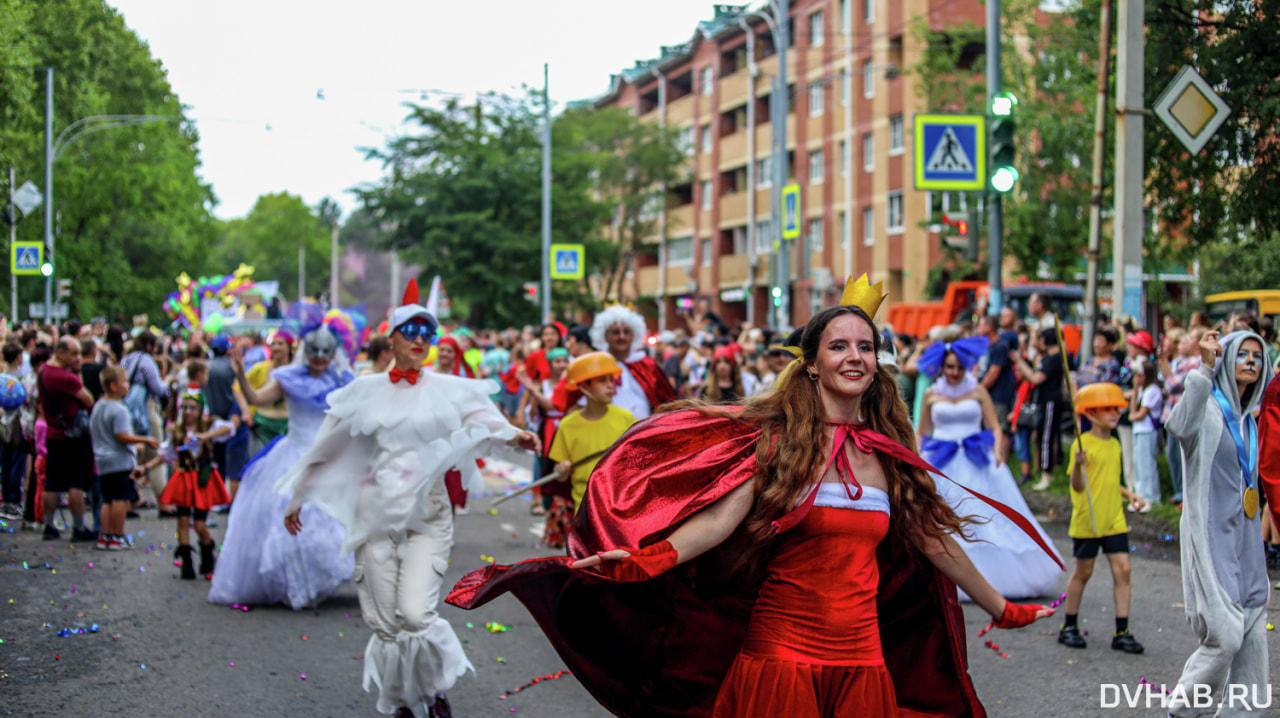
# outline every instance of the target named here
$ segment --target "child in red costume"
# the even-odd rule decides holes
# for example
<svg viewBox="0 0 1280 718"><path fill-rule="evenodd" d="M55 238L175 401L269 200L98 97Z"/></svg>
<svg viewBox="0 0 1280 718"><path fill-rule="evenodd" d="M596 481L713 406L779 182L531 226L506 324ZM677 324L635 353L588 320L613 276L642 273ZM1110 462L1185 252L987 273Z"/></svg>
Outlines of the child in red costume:
<svg viewBox="0 0 1280 718"><path fill-rule="evenodd" d="M1258 468L1259 478L1265 496L1273 527L1280 527L1280 377L1276 377L1266 386L1261 402L1258 420L1259 447ZM1280 590L1280 582L1275 587Z"/></svg>
<svg viewBox="0 0 1280 718"><path fill-rule="evenodd" d="M579 680L610 710L621 716L896 716L900 713L975 717L986 715L967 676L957 583L1004 628L1022 627L1052 611L1006 602L977 572L952 538L961 521L935 491L930 467L909 448L913 433L891 376L876 365L881 338L870 318L882 296L863 282L845 290L869 307L840 306L817 314L805 330L799 367L777 391L748 400L743 408L692 405L692 409L660 415L633 427L598 464L569 541L573 562L550 558L482 569L464 577L447 600L471 609L510 589L528 606ZM1044 543L1015 511L991 502L1039 543Z"/></svg>

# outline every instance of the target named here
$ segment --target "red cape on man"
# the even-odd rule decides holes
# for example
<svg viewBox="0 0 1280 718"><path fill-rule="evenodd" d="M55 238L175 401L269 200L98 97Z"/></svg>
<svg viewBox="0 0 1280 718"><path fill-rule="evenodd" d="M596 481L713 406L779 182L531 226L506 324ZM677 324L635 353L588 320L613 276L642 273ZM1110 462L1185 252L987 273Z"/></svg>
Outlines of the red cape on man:
<svg viewBox="0 0 1280 718"><path fill-rule="evenodd" d="M747 423L685 411L662 414L638 423L600 460L569 535L569 556L533 559L511 566L493 565L468 573L445 600L469 610L510 591L528 608L570 669L602 705L619 717L709 716L725 674L743 644L746 627L759 588L724 579L721 570L734 557L737 535L713 551L645 583L618 583L587 571L569 571L571 561L611 548L645 546L664 539L687 518L753 477L760 431ZM894 683L901 717L936 716L982 718L986 715L968 674L962 613L954 585L920 553L891 534L878 549L880 577L877 604L883 654Z"/></svg>

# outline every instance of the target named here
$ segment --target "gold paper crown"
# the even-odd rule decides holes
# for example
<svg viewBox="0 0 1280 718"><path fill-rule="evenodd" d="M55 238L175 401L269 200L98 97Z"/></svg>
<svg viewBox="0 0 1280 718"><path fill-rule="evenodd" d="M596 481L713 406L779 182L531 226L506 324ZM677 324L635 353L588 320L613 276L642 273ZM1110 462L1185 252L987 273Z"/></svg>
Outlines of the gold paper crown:
<svg viewBox="0 0 1280 718"><path fill-rule="evenodd" d="M870 285L866 272L855 280L850 276L846 283L840 302L844 306L856 306L865 311L868 317L874 319L879 308L888 295L883 292L883 282L878 282L874 285Z"/></svg>

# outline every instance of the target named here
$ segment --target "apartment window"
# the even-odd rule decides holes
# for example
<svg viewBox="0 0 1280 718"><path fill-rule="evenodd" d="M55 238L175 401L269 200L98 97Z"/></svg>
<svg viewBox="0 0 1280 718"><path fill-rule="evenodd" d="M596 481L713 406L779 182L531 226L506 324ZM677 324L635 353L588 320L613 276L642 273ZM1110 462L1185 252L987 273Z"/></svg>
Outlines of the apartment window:
<svg viewBox="0 0 1280 718"><path fill-rule="evenodd" d="M668 265L691 265L693 260L693 241L692 237L683 237L685 238L672 239L668 241L667 250L667 257Z"/></svg>
<svg viewBox="0 0 1280 718"><path fill-rule="evenodd" d="M692 156L695 152L696 147L695 134L695 128L692 126L680 127L678 143L685 156Z"/></svg>
<svg viewBox="0 0 1280 718"><path fill-rule="evenodd" d="M712 208L713 198L713 183L709 180L701 182L701 196L702 200L701 205L703 210L709 210Z"/></svg>
<svg viewBox="0 0 1280 718"><path fill-rule="evenodd" d="M815 184L823 182L825 178L824 163L825 156L823 150L819 149L810 151L809 156L809 182Z"/></svg>
<svg viewBox="0 0 1280 718"><path fill-rule="evenodd" d="M809 117L816 117L824 114L824 88L822 84L818 83L808 85L809 107Z"/></svg>
<svg viewBox="0 0 1280 718"><path fill-rule="evenodd" d="M712 126L709 124L704 124L701 129L701 151L705 154L710 154L712 151L712 141L713 143Z"/></svg>
<svg viewBox="0 0 1280 718"><path fill-rule="evenodd" d="M850 103L851 89L851 75L847 69L842 69L839 74L839 84L840 102L843 107L848 107Z"/></svg>
<svg viewBox="0 0 1280 718"><path fill-rule="evenodd" d="M736 227L732 231L733 254L746 254L748 245L747 230L746 226Z"/></svg>
<svg viewBox="0 0 1280 718"><path fill-rule="evenodd" d="M821 10L811 13L809 17L810 41L810 47L820 47L825 44L824 21L824 13Z"/></svg>
<svg viewBox="0 0 1280 718"><path fill-rule="evenodd" d="M771 242L772 233L770 220L764 220L756 223L756 252L759 254L766 254L772 251Z"/></svg>
<svg viewBox="0 0 1280 718"><path fill-rule="evenodd" d="M701 69L701 75L700 94L709 96L713 93L714 81L714 73L712 65L707 65Z"/></svg>
<svg viewBox="0 0 1280 718"><path fill-rule="evenodd" d="M864 172L868 173L873 172L875 163L874 160L874 135L870 133L863 134L862 148Z"/></svg>
<svg viewBox="0 0 1280 718"><path fill-rule="evenodd" d="M875 0L862 0L863 4L863 14L865 23L870 24L874 22L875 12Z"/></svg>
<svg viewBox="0 0 1280 718"><path fill-rule="evenodd" d="M712 260L712 244L710 239L701 239L701 264L703 267L707 267L711 266Z"/></svg>
<svg viewBox="0 0 1280 718"><path fill-rule="evenodd" d="M953 212L962 212L968 210L966 192L950 191L935 191L928 193L927 198L930 214L930 223L940 223L942 215Z"/></svg>
<svg viewBox="0 0 1280 718"><path fill-rule="evenodd" d="M849 10L850 0L840 0L839 5L839 17L841 32L847 34L847 30L850 26L849 18Z"/></svg>
<svg viewBox="0 0 1280 718"><path fill-rule="evenodd" d="M873 246L875 237L874 220L874 211L872 207L864 207L862 212L863 222L863 242L864 246L869 247Z"/></svg>
<svg viewBox="0 0 1280 718"><path fill-rule="evenodd" d="M840 234L839 241L842 246L847 246L845 244L846 238L850 238L849 231L849 216L848 212L841 212L839 215L839 228Z"/></svg>
<svg viewBox="0 0 1280 718"><path fill-rule="evenodd" d="M822 218L812 218L808 220L808 247L811 254L823 251L823 243L824 239L823 234L824 229Z"/></svg>
<svg viewBox="0 0 1280 718"><path fill-rule="evenodd" d="M840 172L842 177L849 177L850 161L848 149L849 145L847 140L843 140L839 143L840 163Z"/></svg>
<svg viewBox="0 0 1280 718"><path fill-rule="evenodd" d="M900 233L904 231L903 200L903 194L900 190L888 193L888 202L887 233Z"/></svg>
<svg viewBox="0 0 1280 718"><path fill-rule="evenodd" d="M865 59L862 64L863 86L864 98L874 98L875 90L874 64L872 59Z"/></svg>
<svg viewBox="0 0 1280 718"><path fill-rule="evenodd" d="M890 116L889 124L890 144L890 155L901 154L904 150L903 127L903 117L901 113Z"/></svg>
<svg viewBox="0 0 1280 718"><path fill-rule="evenodd" d="M773 173L771 157L766 157L756 161L756 188L766 188L772 186Z"/></svg>

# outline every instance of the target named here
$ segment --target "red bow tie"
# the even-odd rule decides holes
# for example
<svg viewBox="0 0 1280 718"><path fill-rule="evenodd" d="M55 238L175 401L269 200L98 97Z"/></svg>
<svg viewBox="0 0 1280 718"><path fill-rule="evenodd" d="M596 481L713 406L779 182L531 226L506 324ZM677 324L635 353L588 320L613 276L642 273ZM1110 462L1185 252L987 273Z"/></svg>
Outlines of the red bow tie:
<svg viewBox="0 0 1280 718"><path fill-rule="evenodd" d="M420 376L420 370L416 369L409 371L402 371L396 368L392 368L389 373L390 379L392 383L396 383L403 379L413 386L417 382Z"/></svg>

